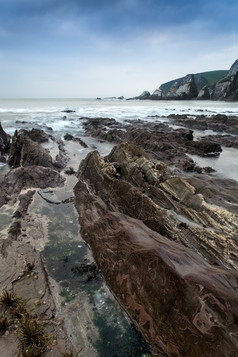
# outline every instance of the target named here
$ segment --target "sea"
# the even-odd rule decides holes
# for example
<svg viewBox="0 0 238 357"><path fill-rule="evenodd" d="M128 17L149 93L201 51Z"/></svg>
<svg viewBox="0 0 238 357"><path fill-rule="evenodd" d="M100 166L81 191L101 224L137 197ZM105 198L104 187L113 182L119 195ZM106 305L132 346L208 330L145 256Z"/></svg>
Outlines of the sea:
<svg viewBox="0 0 238 357"><path fill-rule="evenodd" d="M209 116L219 114L236 115L238 119L238 102L198 101L161 101L139 100L120 100L115 98L95 99L0 99L0 121L4 129L8 134L13 135L16 129L38 127L46 131L50 129L56 138L62 138L66 132L71 134L80 136L84 134L83 121L78 118L113 118L122 123L130 121L133 125L133 120L141 120L145 122L154 121L169 123L168 115L173 114L186 114L193 118L197 115L203 114ZM196 156L192 156L199 166L212 166L216 171L215 175L234 179L238 181L238 150L236 149L223 147L221 155L217 158L207 158ZM204 132L200 132L195 130L193 135L197 138L201 136L215 134L209 130ZM4 164L0 162L0 174L4 169ZM66 113L67 110L71 110L74 112Z"/></svg>

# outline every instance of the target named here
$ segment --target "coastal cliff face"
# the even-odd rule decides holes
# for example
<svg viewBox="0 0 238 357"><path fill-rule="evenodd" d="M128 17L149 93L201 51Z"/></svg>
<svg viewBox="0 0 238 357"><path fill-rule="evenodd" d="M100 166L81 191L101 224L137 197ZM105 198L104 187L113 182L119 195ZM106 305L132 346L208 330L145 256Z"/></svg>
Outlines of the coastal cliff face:
<svg viewBox="0 0 238 357"><path fill-rule="evenodd" d="M231 67L229 71L217 71L205 72L193 74L189 74L183 77L161 84L159 88L155 90L152 94L146 91L139 96L138 96L133 99L170 100L189 100L193 99L204 100L210 99L211 100L217 100L238 101L238 60L236 60Z"/></svg>
<svg viewBox="0 0 238 357"><path fill-rule="evenodd" d="M153 159L139 147L130 143L124 143L115 147L107 157L103 158L95 151L90 153L80 165L77 175L79 180L74 189L75 195L75 205L78 212L82 235L92 248L97 262L110 287L138 325L151 344L156 355L161 356L209 356L214 357L235 356L238 346L237 326L238 316L238 259L235 233L238 229L238 214L235 199L238 188L234 181L230 181L231 186L220 195L220 206L216 206L216 197L224 182L197 177L187 178L175 175L165 164Z"/></svg>
<svg viewBox="0 0 238 357"><path fill-rule="evenodd" d="M230 69L226 77L216 83L214 90L211 96L212 99L217 100L222 100L237 101L238 99L238 61L237 59Z"/></svg>

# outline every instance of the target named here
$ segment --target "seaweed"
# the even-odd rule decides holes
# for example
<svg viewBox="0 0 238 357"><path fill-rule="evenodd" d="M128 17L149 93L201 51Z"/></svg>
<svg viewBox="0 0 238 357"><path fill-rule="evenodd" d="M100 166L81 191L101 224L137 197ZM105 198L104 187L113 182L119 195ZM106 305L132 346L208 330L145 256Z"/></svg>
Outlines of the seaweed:
<svg viewBox="0 0 238 357"><path fill-rule="evenodd" d="M7 290L3 290L3 292L1 296L0 297L0 305L1 305L6 309L12 309L17 307L17 305L24 302L24 299L17 295L16 295L14 291L11 292Z"/></svg>
<svg viewBox="0 0 238 357"><path fill-rule="evenodd" d="M5 312L1 315L0 320L0 332L2 335L6 332L8 328L11 324L11 320L8 319L8 314Z"/></svg>
<svg viewBox="0 0 238 357"><path fill-rule="evenodd" d="M44 327L40 324L37 318L33 318L30 316L24 316L24 318L20 320L20 325L15 333L18 335L20 341L19 350L20 352L25 354L25 356L43 356L47 353L50 337L45 331Z"/></svg>

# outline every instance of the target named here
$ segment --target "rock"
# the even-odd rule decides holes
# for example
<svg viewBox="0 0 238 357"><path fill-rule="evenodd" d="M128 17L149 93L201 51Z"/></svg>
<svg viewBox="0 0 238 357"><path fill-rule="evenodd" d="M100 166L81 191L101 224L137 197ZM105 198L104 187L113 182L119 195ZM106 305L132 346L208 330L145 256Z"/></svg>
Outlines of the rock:
<svg viewBox="0 0 238 357"><path fill-rule="evenodd" d="M9 135L4 131L2 127L1 122L0 123L0 154L2 154L2 155L8 152L10 147L10 137L11 139L10 135Z"/></svg>
<svg viewBox="0 0 238 357"><path fill-rule="evenodd" d="M124 96L120 96L116 99L123 100L124 100Z"/></svg>
<svg viewBox="0 0 238 357"><path fill-rule="evenodd" d="M83 140L77 137L74 137L73 135L66 133L64 136L64 140L68 141L71 140L75 142L78 142L82 147L87 148L88 146Z"/></svg>
<svg viewBox="0 0 238 357"><path fill-rule="evenodd" d="M234 357L238 347L238 337L234 334L237 329L238 309L238 272L238 263L237 244L234 232L238 232L238 212L236 204L238 189L238 184L233 181L233 187L226 186L227 194L217 194L226 181L217 179L214 187L213 180L207 182L205 178L188 179L175 175L162 163L150 158L142 149L130 143L124 143L115 147L107 157L103 158L95 151L89 154L79 167L77 175L79 180L74 189L75 195L75 205L78 212L82 236L90 245L99 268L116 296L139 326L141 330L151 344L155 354L163 356L217 356ZM237 210L231 213L226 202L228 191L231 196L231 204ZM222 198L219 204L227 207L214 207L213 203L218 197ZM205 188L210 193L209 204L206 199L207 194ZM208 190L212 186L217 192ZM229 252L226 245L229 242Z"/></svg>
<svg viewBox="0 0 238 357"><path fill-rule="evenodd" d="M128 98L127 100L131 100L138 99L142 100L146 99L150 99L151 94L150 93L149 91L143 91L140 95L132 98Z"/></svg>
<svg viewBox="0 0 238 357"><path fill-rule="evenodd" d="M4 176L0 176L0 207L4 204L11 199L16 200L18 195L22 189L33 188L42 188L62 186L64 181L60 174L53 169L40 166L30 166L26 167L21 167L13 169Z"/></svg>
<svg viewBox="0 0 238 357"><path fill-rule="evenodd" d="M28 134L26 130L19 132L16 130L14 135L12 139L12 143L10 149L8 161L9 166L15 168L21 166L26 167L34 165L46 167L50 167L53 168L58 166L54 163L52 158L48 152L37 142L32 140ZM41 140L43 139L38 139Z"/></svg>
<svg viewBox="0 0 238 357"><path fill-rule="evenodd" d="M181 92L180 93L184 92L183 86L185 89L185 93L186 91L188 95L189 94L188 90L189 86L184 84L192 83L192 92L191 94L196 96L205 86L208 86L208 82L206 78L206 73L198 73L194 74L190 74L186 76L164 83L160 85L159 89L162 93L162 95L163 99L168 97L169 98L174 95L178 97L178 95L177 91ZM212 71L213 76L211 77L216 77L219 79L223 77L219 74L216 74L216 76L214 76L214 72L218 72L216 71ZM224 76L227 72L228 71L220 71L224 72ZM182 99L181 94L179 99Z"/></svg>
<svg viewBox="0 0 238 357"><path fill-rule="evenodd" d="M232 65L227 75L227 77L232 76L237 74L238 70L238 58Z"/></svg>
<svg viewBox="0 0 238 357"><path fill-rule="evenodd" d="M220 100L237 101L238 99L238 60L236 60L231 67L226 77L225 77L216 83L214 90L211 97L214 100Z"/></svg>
<svg viewBox="0 0 238 357"><path fill-rule="evenodd" d="M74 110L66 109L61 112L65 113L73 113L77 112Z"/></svg>
<svg viewBox="0 0 238 357"><path fill-rule="evenodd" d="M121 126L121 129L106 129L103 124L103 121L96 122L95 125L91 125L89 120L89 123L84 123L87 135L95 136L100 139L107 141L116 143L127 142L132 142L140 146L151 153L156 158L170 165L176 166L177 168L188 171L195 171L199 173L198 168L191 158L187 157L186 153L196 154L203 156L207 154L217 156L221 151L221 147L218 142L214 146L214 142L206 143L198 141L193 141L193 134L192 130L178 129L174 130L165 125L151 122L146 123L138 122L135 124L133 120L132 125ZM207 124L205 120L203 122L199 121L197 125L195 119L186 119L188 116L184 116L186 125L189 123L194 124L195 127L199 125L202 127L207 128ZM181 122L181 116L171 116L176 118L178 117L177 121ZM200 172L202 172L202 168L199 168Z"/></svg>
<svg viewBox="0 0 238 357"><path fill-rule="evenodd" d="M205 140L190 141L190 142L186 144L195 149L195 151L194 153L198 154L198 151L200 152L199 154L202 156L219 156L222 151L221 145L216 142L212 141L211 142L207 139L203 139ZM192 150L189 151L192 153Z"/></svg>
<svg viewBox="0 0 238 357"><path fill-rule="evenodd" d="M155 90L152 94L152 96L156 96L162 98L162 90L158 88L158 89Z"/></svg>
<svg viewBox="0 0 238 357"><path fill-rule="evenodd" d="M211 97L211 92L208 87L209 86L204 86L199 92L197 98L197 100L209 100Z"/></svg>
<svg viewBox="0 0 238 357"><path fill-rule="evenodd" d="M70 175L75 175L76 173L76 171L71 167L70 167L65 170L65 174Z"/></svg>
<svg viewBox="0 0 238 357"><path fill-rule="evenodd" d="M198 115L195 119L187 118L187 116L183 115L169 115L168 118L173 120L173 123L177 125L199 130L205 130L209 129L214 131L217 132L224 132L236 135L238 135L238 124L237 117L235 116L229 116L221 114L211 116L207 117L204 115Z"/></svg>
<svg viewBox="0 0 238 357"><path fill-rule="evenodd" d="M51 204L58 205L62 203L62 201L58 199L58 198L54 192L54 191L46 189L48 190L46 190L40 189L38 192L39 195L47 202Z"/></svg>
<svg viewBox="0 0 238 357"><path fill-rule="evenodd" d="M178 88L174 87L170 88L169 92L167 94L167 98L174 99L186 99L186 100L195 98L198 94L198 91L195 83L193 74L189 74L184 78Z"/></svg>
<svg viewBox="0 0 238 357"><path fill-rule="evenodd" d="M32 130L27 132L27 133L31 140L32 140L39 143L47 142L49 141L49 137L43 130L39 129L37 129L33 128ZM48 129L49 131L49 128Z"/></svg>
<svg viewBox="0 0 238 357"><path fill-rule="evenodd" d="M209 136L201 137L200 140L209 140L210 144L212 142L218 143L223 146L227 147L231 147L236 148L238 149L238 138L237 136L229 135L207 135Z"/></svg>

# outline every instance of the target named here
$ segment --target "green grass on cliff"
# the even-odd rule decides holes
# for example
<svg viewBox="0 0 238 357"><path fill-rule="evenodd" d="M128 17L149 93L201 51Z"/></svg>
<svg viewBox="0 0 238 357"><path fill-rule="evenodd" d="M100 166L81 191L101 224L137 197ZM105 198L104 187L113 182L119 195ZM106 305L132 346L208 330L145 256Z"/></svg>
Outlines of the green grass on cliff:
<svg viewBox="0 0 238 357"><path fill-rule="evenodd" d="M199 73L199 74L207 80L208 86L213 86L216 82L220 80L226 76L228 72L228 70L214 70L216 71L211 71Z"/></svg>

